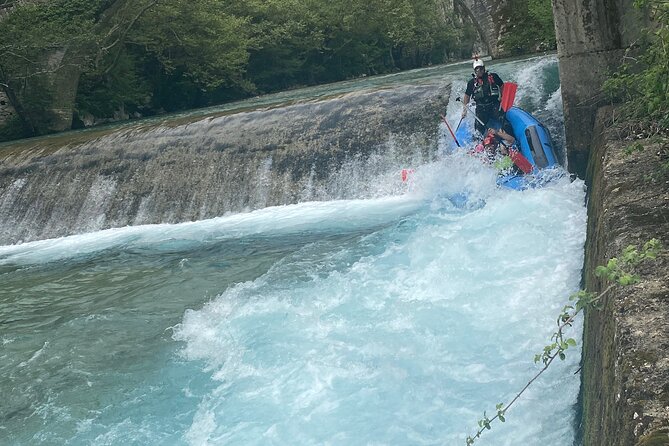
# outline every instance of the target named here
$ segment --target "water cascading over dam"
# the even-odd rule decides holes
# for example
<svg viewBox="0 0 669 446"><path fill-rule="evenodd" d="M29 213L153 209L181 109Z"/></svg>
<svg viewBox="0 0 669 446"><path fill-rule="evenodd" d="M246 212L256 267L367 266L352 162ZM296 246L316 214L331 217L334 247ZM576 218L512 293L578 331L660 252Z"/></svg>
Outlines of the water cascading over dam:
<svg viewBox="0 0 669 446"><path fill-rule="evenodd" d="M94 138L87 133L48 138L0 147L0 244L9 244L137 224L182 222L209 218L230 213L301 201L347 198L349 188L336 185L359 181L357 196L378 196L376 175L383 175L394 162L399 168L409 162L424 162L432 157L436 146L438 114L444 109L450 93L449 85L427 84L355 92L324 99L299 102L279 108L265 108L157 124L144 124L118 129Z"/></svg>

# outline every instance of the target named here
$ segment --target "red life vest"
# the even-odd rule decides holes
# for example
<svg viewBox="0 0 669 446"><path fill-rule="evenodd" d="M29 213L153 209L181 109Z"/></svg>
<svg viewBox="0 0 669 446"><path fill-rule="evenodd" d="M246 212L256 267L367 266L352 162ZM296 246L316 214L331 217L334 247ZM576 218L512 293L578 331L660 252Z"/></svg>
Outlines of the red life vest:
<svg viewBox="0 0 669 446"><path fill-rule="evenodd" d="M484 138L483 141L483 145L486 146L497 143L495 136L495 135L490 132L488 132Z"/></svg>

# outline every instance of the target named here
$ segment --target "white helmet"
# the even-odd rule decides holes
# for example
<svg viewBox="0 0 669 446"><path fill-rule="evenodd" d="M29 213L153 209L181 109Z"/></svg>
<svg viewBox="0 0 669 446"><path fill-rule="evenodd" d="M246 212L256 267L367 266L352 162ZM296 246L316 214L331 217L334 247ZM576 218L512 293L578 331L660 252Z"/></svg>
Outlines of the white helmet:
<svg viewBox="0 0 669 446"><path fill-rule="evenodd" d="M478 58L474 60L473 64L473 68L475 71L477 67L484 67L484 63L480 58L479 60Z"/></svg>

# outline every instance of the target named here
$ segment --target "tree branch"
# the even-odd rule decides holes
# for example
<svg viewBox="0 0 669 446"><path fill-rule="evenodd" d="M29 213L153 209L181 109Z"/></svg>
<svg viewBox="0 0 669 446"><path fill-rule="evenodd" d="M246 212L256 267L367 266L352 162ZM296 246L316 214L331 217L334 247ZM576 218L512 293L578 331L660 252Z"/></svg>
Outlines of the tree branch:
<svg viewBox="0 0 669 446"><path fill-rule="evenodd" d="M114 42L101 50L105 52L115 47L120 43L124 41L128 34L134 27L137 21L151 8L157 4L161 0L153 0L140 9L140 10L130 22L129 24L117 38ZM107 68L103 70L103 74L108 74L117 64L119 59L122 52L122 48L118 47L115 54L114 58L111 63ZM118 26L115 26L111 29L118 28Z"/></svg>
<svg viewBox="0 0 669 446"><path fill-rule="evenodd" d="M631 268L648 259L656 259L666 254L657 239L652 239L645 243L640 253L631 245L624 250L620 261L615 257L609 260L606 266L600 266L595 269L595 274L599 277L603 276L613 282L595 297L590 293L583 291L574 294L570 300L577 298L576 307L566 306L558 318L558 328L551 338L556 342L545 347L543 353L535 356L535 362L542 360L544 364L543 368L530 379L527 383L506 406L502 404L497 404L497 414L491 418L484 414L484 419L479 421L479 429L474 436L467 436L465 445L470 446L481 436L484 431L489 429L492 422L498 419L504 423L504 415L509 409L524 393L549 367L557 357L564 359L564 351L571 345L575 345L575 341L571 339L564 340L563 332L566 327L572 325L577 315L586 308L596 308L595 305L601 300L615 287L619 285L624 286L637 282L638 278L622 269L621 264L626 267ZM570 315L569 310L574 310Z"/></svg>

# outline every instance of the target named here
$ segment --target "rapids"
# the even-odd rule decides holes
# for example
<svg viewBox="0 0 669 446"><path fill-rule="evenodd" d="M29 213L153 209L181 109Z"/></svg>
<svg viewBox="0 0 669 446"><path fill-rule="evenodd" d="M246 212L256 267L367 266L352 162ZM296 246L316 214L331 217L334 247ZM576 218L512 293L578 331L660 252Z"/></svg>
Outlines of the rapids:
<svg viewBox="0 0 669 446"><path fill-rule="evenodd" d="M549 342L557 317L569 294L579 288L586 220L584 183L563 177L543 188L519 192L497 189L494 171L465 156L452 153L443 128L436 160L405 166L414 172L402 183L396 163L378 164L387 170L376 175L376 193L360 193L355 175L347 184L341 174L335 180L354 198L309 200L188 223L131 226L0 247L0 441L1 445L86 444L282 445L359 444L463 445L485 412L494 415L496 403L509 402L538 369L532 358ZM507 415L507 423L494 425L476 444L561 446L574 443L578 387L579 348L574 349L531 387ZM554 55L499 64L493 68L506 80L539 79L534 90L519 90L518 103L543 118L560 145L560 106ZM455 207L448 197L466 188L471 206ZM446 112L451 123L460 117L453 99ZM580 340L581 327L577 324L569 335ZM450 80L464 83L464 70ZM462 93L454 83L452 99Z"/></svg>

